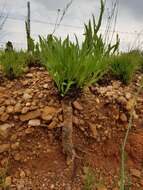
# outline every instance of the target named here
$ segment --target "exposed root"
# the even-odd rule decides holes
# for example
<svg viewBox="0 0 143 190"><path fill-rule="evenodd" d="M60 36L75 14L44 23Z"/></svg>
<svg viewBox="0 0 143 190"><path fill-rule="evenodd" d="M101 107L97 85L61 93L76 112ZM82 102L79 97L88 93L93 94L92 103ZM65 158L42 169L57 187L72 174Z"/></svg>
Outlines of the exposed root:
<svg viewBox="0 0 143 190"><path fill-rule="evenodd" d="M75 156L75 152L72 140L73 125L72 120L73 111L72 110L71 101L66 100L62 102L62 105L64 120L62 132L62 139L63 151L66 156L68 166L69 165L70 165L74 163Z"/></svg>

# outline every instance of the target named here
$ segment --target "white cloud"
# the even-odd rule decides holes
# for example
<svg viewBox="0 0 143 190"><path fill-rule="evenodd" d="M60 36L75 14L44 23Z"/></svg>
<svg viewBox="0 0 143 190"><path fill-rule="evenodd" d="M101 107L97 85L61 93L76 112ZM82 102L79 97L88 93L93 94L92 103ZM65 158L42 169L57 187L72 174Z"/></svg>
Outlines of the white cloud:
<svg viewBox="0 0 143 190"><path fill-rule="evenodd" d="M143 0L136 0L136 2L133 0L119 0L121 4L120 3L117 26L116 30L126 33L119 33L122 42L121 46L124 47L135 40L136 35L128 33L139 32L142 28L142 19L143 13L138 14L139 10L141 10L143 6ZM67 27L61 26L64 25L83 26L83 22L87 22L93 12L97 17L99 13L100 5L100 0L74 0L65 17L62 24L59 28L55 34L63 37L70 33L72 40L75 32L82 39L83 30L82 28L72 27ZM47 23L55 23L57 15L57 10L60 9L62 10L69 1L70 0L58 0L60 1L54 0L31 0L31 17L33 21L38 21L46 22L44 23L32 22L32 33L35 38L37 38L38 34L42 35L46 35L52 32L54 25L45 24ZM11 40L11 41L24 44L26 43L25 29L24 16L26 17L27 11L27 0L7 0L6 9L9 13L9 17L20 19L20 21L13 20L8 19L4 28L7 34L2 40L3 41ZM5 0L0 0L0 6L2 6ZM112 0L108 0L109 3ZM137 4L134 8L132 7ZM109 9L111 8L109 5ZM138 20L137 18L138 15Z"/></svg>

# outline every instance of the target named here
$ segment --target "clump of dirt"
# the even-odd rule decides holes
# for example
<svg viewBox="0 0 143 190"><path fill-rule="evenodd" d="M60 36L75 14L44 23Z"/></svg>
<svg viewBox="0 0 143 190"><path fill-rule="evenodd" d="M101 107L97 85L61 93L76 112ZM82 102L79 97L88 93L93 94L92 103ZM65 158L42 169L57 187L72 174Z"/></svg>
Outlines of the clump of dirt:
<svg viewBox="0 0 143 190"><path fill-rule="evenodd" d="M133 98L141 78L141 73L137 74L133 83L129 86L122 85L120 81L115 80L111 80L104 85L96 85L86 89L75 98L71 97L73 113L72 117L73 127L73 147L76 153L74 166L72 173L65 160L65 155L63 154L62 141L62 130L64 119L64 114L62 108L62 100L59 95L54 83L46 71L42 68L30 68L29 72L22 77L13 81L5 79L0 85L0 169L5 169L6 173L4 181L13 190L17 189L48 190L52 189L59 190L70 189L75 190L79 190L83 189L85 181L85 168L92 168L95 174L94 189L100 190L100 186L106 189L118 190L120 177L121 151L121 147L127 128L131 110L133 105ZM142 116L143 112L143 92L138 96L136 108L134 112L133 126L129 136L128 143L126 147L127 159L126 166L127 176L131 183L130 185L132 190L143 189L143 172L142 168L143 152L143 120Z"/></svg>

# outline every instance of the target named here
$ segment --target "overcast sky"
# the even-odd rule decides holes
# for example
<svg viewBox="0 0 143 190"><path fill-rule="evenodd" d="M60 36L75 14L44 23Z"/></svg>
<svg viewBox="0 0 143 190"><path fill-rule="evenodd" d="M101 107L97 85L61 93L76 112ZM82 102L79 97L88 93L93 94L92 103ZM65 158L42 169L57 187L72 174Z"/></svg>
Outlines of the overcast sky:
<svg viewBox="0 0 143 190"><path fill-rule="evenodd" d="M143 34L139 36L137 41L134 43L138 33L143 29L143 0L119 0L119 10L117 22L116 27L116 31L118 31L121 41L121 49L127 49L133 45L136 46L141 43ZM93 13L97 18L99 13L100 7L100 0L73 0L73 2L66 14L62 22L60 27L58 29L55 34L59 36L65 37L68 33L73 40L74 33L82 40L83 28L83 24L90 18ZM0 12L2 9L5 2L5 12L8 12L8 18L5 25L3 29L3 38L0 39L0 44L9 40L15 42L15 46L20 48L26 46L25 27L24 21L27 13L27 9L26 0L0 0ZM57 10L60 9L62 13L62 10L67 4L70 0L31 0L31 18L32 22L31 25L32 35L36 40L39 35L47 35L53 31L54 26L47 23L55 23L57 16ZM111 2L114 0L106 0L107 2L105 14L103 22L102 30L104 31L105 27L105 22L107 17L107 13L111 10Z"/></svg>

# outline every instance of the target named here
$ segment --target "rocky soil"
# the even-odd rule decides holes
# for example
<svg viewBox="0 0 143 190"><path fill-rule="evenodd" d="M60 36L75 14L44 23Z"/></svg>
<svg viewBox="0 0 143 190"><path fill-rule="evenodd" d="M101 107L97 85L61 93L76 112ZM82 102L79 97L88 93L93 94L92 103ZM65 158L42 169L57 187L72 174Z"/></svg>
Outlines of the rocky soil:
<svg viewBox="0 0 143 190"><path fill-rule="evenodd" d="M66 164L64 155L62 151L61 135L63 119L63 112L61 103L61 99L53 82L46 71L42 68L32 68L24 76L13 81L9 81L3 77L0 82L0 177L1 189L8 188L11 190L48 190L52 189L57 190L80 190L84 189L86 178L86 174L87 168L92 168L95 174L95 178L93 190L119 190L121 155L121 147L128 125L130 115L133 105L134 94L139 86L142 75L139 72L130 87L122 85L120 81L112 80L105 84L96 85L85 89L83 93L72 103L73 111L73 123L74 127L73 136L74 148L77 154L75 162L75 167L72 173ZM141 93L137 99L136 107L133 114L133 126L129 136L128 143L126 147L126 166L127 186L132 190L143 190L143 93Z"/></svg>

